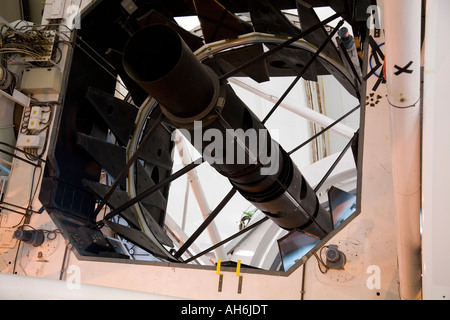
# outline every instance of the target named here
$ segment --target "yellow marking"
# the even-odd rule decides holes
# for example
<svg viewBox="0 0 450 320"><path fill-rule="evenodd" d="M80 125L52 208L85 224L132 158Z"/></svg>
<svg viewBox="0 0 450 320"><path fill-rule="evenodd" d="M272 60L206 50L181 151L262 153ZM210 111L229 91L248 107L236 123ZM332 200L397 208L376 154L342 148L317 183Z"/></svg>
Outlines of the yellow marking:
<svg viewBox="0 0 450 320"><path fill-rule="evenodd" d="M241 266L241 260L238 260L237 263L236 275L239 276L241 276L240 272Z"/></svg>
<svg viewBox="0 0 450 320"><path fill-rule="evenodd" d="M218 259L217 264L216 274L219 275L221 275L220 271L221 265L221 259Z"/></svg>

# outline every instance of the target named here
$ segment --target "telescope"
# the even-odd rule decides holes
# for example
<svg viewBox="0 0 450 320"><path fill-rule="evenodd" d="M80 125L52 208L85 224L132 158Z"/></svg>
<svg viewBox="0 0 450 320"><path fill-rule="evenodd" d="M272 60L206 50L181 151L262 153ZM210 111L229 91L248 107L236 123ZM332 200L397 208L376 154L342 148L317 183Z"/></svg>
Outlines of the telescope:
<svg viewBox="0 0 450 320"><path fill-rule="evenodd" d="M123 55L123 66L128 75L152 97L157 101L168 122L179 130L211 166L228 179L232 185L239 193L280 227L288 231L296 230L322 240L333 230L332 216L320 203L315 193L285 150L273 139L265 126L235 93L228 83L221 83L219 72L214 68L201 63L176 31L167 25L155 24L137 31L127 43Z"/></svg>

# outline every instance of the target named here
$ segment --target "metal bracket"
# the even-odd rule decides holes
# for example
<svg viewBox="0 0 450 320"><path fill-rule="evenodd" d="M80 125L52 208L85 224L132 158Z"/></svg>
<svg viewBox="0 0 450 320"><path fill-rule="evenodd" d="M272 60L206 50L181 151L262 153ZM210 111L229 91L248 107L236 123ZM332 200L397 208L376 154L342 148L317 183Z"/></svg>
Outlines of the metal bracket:
<svg viewBox="0 0 450 320"><path fill-rule="evenodd" d="M218 259L216 266L216 274L219 275L218 292L222 292L223 279L223 275L220 271L221 265L221 259Z"/></svg>
<svg viewBox="0 0 450 320"><path fill-rule="evenodd" d="M237 275L239 279L238 284L238 288L237 293L240 294L242 293L242 289L243 277L240 273L241 261L242 260L238 260L237 263L236 275Z"/></svg>

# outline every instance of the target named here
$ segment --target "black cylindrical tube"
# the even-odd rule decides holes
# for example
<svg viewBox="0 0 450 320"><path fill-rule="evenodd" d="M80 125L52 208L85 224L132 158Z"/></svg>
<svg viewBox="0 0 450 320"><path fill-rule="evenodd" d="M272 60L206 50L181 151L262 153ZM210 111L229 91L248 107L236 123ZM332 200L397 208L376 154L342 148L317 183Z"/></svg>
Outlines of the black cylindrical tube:
<svg viewBox="0 0 450 320"><path fill-rule="evenodd" d="M331 214L320 205L317 197L289 156L271 137L264 125L237 96L228 84L219 84L218 76L208 67L200 63L178 34L166 25L153 25L138 32L131 38L124 51L123 63L128 75L160 103L163 111L172 124L181 130L194 146L217 171L229 179L231 183L241 194L282 228L289 230L297 230L321 239L334 229Z"/></svg>
<svg viewBox="0 0 450 320"><path fill-rule="evenodd" d="M30 244L36 247L38 247L42 245L45 239L44 234L41 230L26 230L18 229L13 234L14 238L28 244Z"/></svg>
<svg viewBox="0 0 450 320"><path fill-rule="evenodd" d="M180 37L172 28L159 24L142 29L135 34L126 47L124 53L124 67L130 77L134 80L144 89L152 93L153 97L176 117L184 118L197 116L206 108L213 98L214 92L214 81L209 71L203 68L184 41L171 41Z"/></svg>

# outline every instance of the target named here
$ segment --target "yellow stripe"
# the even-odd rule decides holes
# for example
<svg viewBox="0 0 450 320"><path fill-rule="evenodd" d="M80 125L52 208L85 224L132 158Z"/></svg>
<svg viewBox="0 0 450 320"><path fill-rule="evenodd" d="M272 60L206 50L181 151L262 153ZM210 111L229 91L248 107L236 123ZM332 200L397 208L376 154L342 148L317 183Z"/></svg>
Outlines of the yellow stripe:
<svg viewBox="0 0 450 320"><path fill-rule="evenodd" d="M241 261L242 260L238 260L237 263L236 275L239 276L240 276Z"/></svg>
<svg viewBox="0 0 450 320"><path fill-rule="evenodd" d="M220 273L221 263L221 259L218 259L217 264L216 274L218 275L222 274Z"/></svg>

